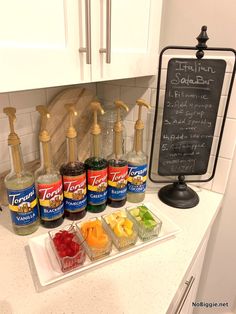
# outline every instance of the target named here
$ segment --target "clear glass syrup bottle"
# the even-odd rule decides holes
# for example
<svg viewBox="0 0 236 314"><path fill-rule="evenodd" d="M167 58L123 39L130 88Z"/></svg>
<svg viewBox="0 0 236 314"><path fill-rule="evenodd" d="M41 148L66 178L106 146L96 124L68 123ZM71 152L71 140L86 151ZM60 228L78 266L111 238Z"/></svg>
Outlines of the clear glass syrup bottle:
<svg viewBox="0 0 236 314"><path fill-rule="evenodd" d="M134 203L138 203L143 201L145 197L146 184L147 176L147 163L148 159L147 155L143 151L143 134L144 124L141 119L142 109L143 106L149 109L152 107L148 104L142 99L138 99L135 104L139 106L138 118L135 125L135 130L133 150L127 154L128 166L128 173L127 196L127 201Z"/></svg>
<svg viewBox="0 0 236 314"><path fill-rule="evenodd" d="M20 140L18 136L14 130L14 124L16 109L12 107L4 107L4 113L8 116L10 125L10 133L8 139L9 151L10 153L11 169L10 173L5 177L4 182L7 190L8 200L12 223L14 232L19 235L26 235L30 234L34 232L38 229L39 225L39 218L37 200L36 191L34 183L34 178L32 173L25 170L21 151Z"/></svg>
<svg viewBox="0 0 236 314"><path fill-rule="evenodd" d="M85 162L86 171L87 179L87 210L90 212L96 213L104 211L106 207L107 203L107 161L102 157L101 148L101 129L98 123L97 115L99 111L102 115L104 112L99 101L94 101L90 103L93 113L93 124L91 130L91 151L90 156Z"/></svg>
<svg viewBox="0 0 236 314"><path fill-rule="evenodd" d="M86 215L87 198L86 191L86 172L84 164L78 160L77 143L77 133L74 127L74 118L77 114L74 104L66 104L65 107L68 113L69 117L69 126L66 133L67 147L67 162L61 165L60 171L63 180L64 200L65 217L71 220L78 220L82 218Z"/></svg>
<svg viewBox="0 0 236 314"><path fill-rule="evenodd" d="M115 208L122 207L126 203L127 195L127 186L128 164L125 155L124 147L123 142L123 132L124 128L122 123L120 110L123 109L128 112L129 110L126 104L122 100L118 100L114 102L116 107L117 115L116 121L114 124L114 132L113 149L113 153L107 157L108 161L108 205Z"/></svg>
<svg viewBox="0 0 236 314"><path fill-rule="evenodd" d="M35 175L36 189L38 197L40 214L40 221L42 225L46 228L53 228L57 227L63 223L64 217L63 189L61 176L58 170L55 168L51 152L51 139L49 134L46 128L47 121L50 115L46 106L40 106L35 107L41 116L41 129L39 134L40 148L40 159L41 163L40 167L35 171Z"/></svg>

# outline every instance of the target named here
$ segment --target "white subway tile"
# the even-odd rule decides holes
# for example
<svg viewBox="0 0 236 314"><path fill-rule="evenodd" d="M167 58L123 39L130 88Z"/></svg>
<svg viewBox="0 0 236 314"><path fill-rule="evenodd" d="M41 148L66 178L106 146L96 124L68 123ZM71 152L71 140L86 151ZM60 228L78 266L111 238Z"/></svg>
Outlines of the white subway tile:
<svg viewBox="0 0 236 314"><path fill-rule="evenodd" d="M126 152L127 153L131 151L132 151L133 147L133 138L129 136L127 136L125 140Z"/></svg>
<svg viewBox="0 0 236 314"><path fill-rule="evenodd" d="M226 96L228 93L230 80L231 78L231 74L229 73L225 73L225 76L222 89L221 94L221 95Z"/></svg>
<svg viewBox="0 0 236 314"><path fill-rule="evenodd" d="M193 185L204 189L211 190L212 190L213 180L210 180L212 181L197 183L193 183ZM211 174L206 174L206 177L210 177Z"/></svg>
<svg viewBox="0 0 236 314"><path fill-rule="evenodd" d="M29 112L24 114L17 114L16 116L16 120L14 126L15 126L15 130L19 137L26 134L32 133L32 126ZM0 120L1 127L0 140L6 140L10 131L9 125L9 121L7 117L5 116L4 118Z"/></svg>
<svg viewBox="0 0 236 314"><path fill-rule="evenodd" d="M221 117L217 117L216 123L215 127L214 136L219 137L220 132L221 130L222 122L222 118Z"/></svg>
<svg viewBox="0 0 236 314"><path fill-rule="evenodd" d="M134 87L136 85L136 81L135 78L127 78L129 79L124 79L120 80L120 86L125 86Z"/></svg>
<svg viewBox="0 0 236 314"><path fill-rule="evenodd" d="M223 158L219 158L216 170L215 176L213 179L212 191L219 193L224 193L226 186L230 169L231 165L231 160Z"/></svg>
<svg viewBox="0 0 236 314"><path fill-rule="evenodd" d="M236 119L236 80L235 78L232 91L229 105L227 116L228 118L232 118Z"/></svg>
<svg viewBox="0 0 236 314"><path fill-rule="evenodd" d="M214 137L213 140L212 144L211 153L210 154L214 156L216 155L217 146L218 146L219 137Z"/></svg>
<svg viewBox="0 0 236 314"><path fill-rule="evenodd" d="M130 121L124 121L125 130L126 132L126 136L129 137L133 138L134 136L134 127L135 123Z"/></svg>
<svg viewBox="0 0 236 314"><path fill-rule="evenodd" d="M28 135L26 135L21 137L21 144L22 152L23 156L24 156L30 153L33 153L39 150L38 135L36 133L32 133Z"/></svg>
<svg viewBox="0 0 236 314"><path fill-rule="evenodd" d="M140 77L136 78L136 86L138 87L155 88L156 90L157 86L157 76L146 76L144 77Z"/></svg>
<svg viewBox="0 0 236 314"><path fill-rule="evenodd" d="M121 87L121 98L128 106L132 106L132 108L135 104L137 99L141 98L150 103L151 94L151 90L150 88L132 87L133 88L127 87Z"/></svg>
<svg viewBox="0 0 236 314"><path fill-rule="evenodd" d="M1 130L0 135L0 141L2 141L7 140L9 132L10 132L8 119L5 114L4 117L5 118L0 119L0 126Z"/></svg>
<svg viewBox="0 0 236 314"><path fill-rule="evenodd" d="M234 119L228 119L227 117L226 121L223 134L220 151L219 156L225 158L232 159L236 140L236 120Z"/></svg>
<svg viewBox="0 0 236 314"><path fill-rule="evenodd" d="M156 89L151 89L151 95L150 104L152 107L156 107L156 103L157 91Z"/></svg>
<svg viewBox="0 0 236 314"><path fill-rule="evenodd" d="M30 113L30 118L32 126L32 132L34 133L38 133L40 128L40 116L39 112L35 111L34 111Z"/></svg>
<svg viewBox="0 0 236 314"><path fill-rule="evenodd" d="M97 86L97 96L102 99L106 101L111 101L113 102L114 100L121 99L124 101L125 100L121 98L120 93L120 86L103 83L98 83Z"/></svg>
<svg viewBox="0 0 236 314"><path fill-rule="evenodd" d="M166 83L167 75L167 71L166 69L162 69L161 72L161 76L160 89L166 89Z"/></svg>
<svg viewBox="0 0 236 314"><path fill-rule="evenodd" d="M23 157L24 164L25 163L27 163L35 160L36 159L36 155L34 151L33 153L25 154Z"/></svg>
<svg viewBox="0 0 236 314"><path fill-rule="evenodd" d="M135 78L128 78L126 79L122 79L109 81L105 81L102 83L107 84L121 86L125 86L134 87L135 85ZM97 84L99 84L98 82Z"/></svg>
<svg viewBox="0 0 236 314"><path fill-rule="evenodd" d="M30 109L32 112L32 107L36 107L38 105L45 105L46 103L46 96L45 89L37 89L35 90L21 91L17 92L9 93L10 103L11 106L16 107L17 113L21 113L25 112L20 110L24 109Z"/></svg>
<svg viewBox="0 0 236 314"><path fill-rule="evenodd" d="M8 107L10 103L9 100L9 94L7 93L0 93L0 118L4 116L3 115L5 116L5 114L3 114L3 109L4 107Z"/></svg>
<svg viewBox="0 0 236 314"><path fill-rule="evenodd" d="M124 113L123 116L126 122L127 121L131 121L133 122L135 118L134 115L134 105L131 109L129 105L129 111L128 113Z"/></svg>
<svg viewBox="0 0 236 314"><path fill-rule="evenodd" d="M2 173L6 171L10 170L11 165L10 164L10 160L4 162L0 162L0 173Z"/></svg>
<svg viewBox="0 0 236 314"><path fill-rule="evenodd" d="M5 162L9 160L9 152L7 140L3 141L1 141L0 144L0 160L1 162Z"/></svg>
<svg viewBox="0 0 236 314"><path fill-rule="evenodd" d="M225 107L226 103L226 96L221 96L219 106L217 115L222 117L224 114Z"/></svg>

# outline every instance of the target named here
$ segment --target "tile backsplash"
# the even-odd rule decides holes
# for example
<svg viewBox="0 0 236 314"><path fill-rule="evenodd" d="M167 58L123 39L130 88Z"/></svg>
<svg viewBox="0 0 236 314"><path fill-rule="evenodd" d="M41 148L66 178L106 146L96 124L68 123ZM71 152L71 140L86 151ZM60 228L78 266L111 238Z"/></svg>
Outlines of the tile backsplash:
<svg viewBox="0 0 236 314"><path fill-rule="evenodd" d="M3 107L10 106L15 106L17 110L16 132L20 135L21 139L24 161L27 162L38 158L39 154L38 136L39 124L39 116L35 109L36 105L43 104L49 104L54 97L61 91L69 86L14 92L0 94L0 124L1 128L0 137L0 143L1 147L0 154L0 173L10 168L7 142L7 138L9 130L7 118L2 112ZM154 112L156 104L156 90L157 80L156 76L143 77L79 85L78 86L91 89L102 101L105 105L112 106L112 102L116 99L122 99L130 107L130 112L125 116L126 138L126 151L132 150L134 129L134 124L137 118L137 109L135 105L135 99L142 98L152 105L152 109L148 112L143 109L143 120L145 124L144 141L144 150L149 153L150 149L152 133L152 124ZM201 185L206 188L220 193L224 192L229 172L234 151L236 135L236 107L233 102L236 102L236 87L234 87L229 108L221 147L215 177L211 182L203 183ZM211 153L211 160L214 160L215 149L219 136L220 124L222 120L222 114L226 99L228 78L226 77L217 120L217 125ZM163 101L165 84L166 70L164 67L162 74L162 80L160 94L160 106Z"/></svg>

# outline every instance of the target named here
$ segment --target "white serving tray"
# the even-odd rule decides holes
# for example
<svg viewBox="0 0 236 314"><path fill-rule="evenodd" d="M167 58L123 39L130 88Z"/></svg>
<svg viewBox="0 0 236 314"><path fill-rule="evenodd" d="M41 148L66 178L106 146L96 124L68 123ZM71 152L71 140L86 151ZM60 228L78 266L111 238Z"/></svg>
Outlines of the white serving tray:
<svg viewBox="0 0 236 314"><path fill-rule="evenodd" d="M173 238L180 230L180 228L168 218L164 215L160 211L155 209L151 204L145 202L145 205L158 217L162 220L162 227L159 236L149 241L144 242L138 239L137 243L133 246L124 251L118 251L113 245L111 254L108 256L96 261L90 261L89 257L87 256L84 264L78 268L73 270L69 272L63 273L60 268L50 244L49 239L48 233L38 236L34 237L29 240L29 246L37 273L39 281L41 286L46 286L56 282L63 279L67 278L76 274L81 274L86 271L91 270L110 262L117 260L123 256L136 253L140 250L152 245L158 244L163 241ZM98 214L102 216L102 213Z"/></svg>

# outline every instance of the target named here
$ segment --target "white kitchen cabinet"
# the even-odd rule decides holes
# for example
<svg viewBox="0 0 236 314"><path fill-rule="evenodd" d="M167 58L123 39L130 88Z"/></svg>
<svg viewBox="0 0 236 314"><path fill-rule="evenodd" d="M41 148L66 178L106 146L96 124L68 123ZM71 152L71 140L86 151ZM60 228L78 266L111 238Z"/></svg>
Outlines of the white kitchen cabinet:
<svg viewBox="0 0 236 314"><path fill-rule="evenodd" d="M209 240L210 230L206 236L196 256L193 261L192 265L190 269L187 273L174 298L168 310L167 314L192 314L194 310L193 302L197 302L196 298L200 279L204 260L208 241Z"/></svg>
<svg viewBox="0 0 236 314"><path fill-rule="evenodd" d="M1 71L0 82L0 92L73 84L156 74L157 69L158 51L162 1L148 0L100 0L43 0L39 1L33 0L10 0L8 1L0 1L0 67ZM100 52L102 48L110 52L110 64L105 53ZM90 52L91 61L88 56L81 48ZM109 38L111 43L106 45Z"/></svg>
<svg viewBox="0 0 236 314"><path fill-rule="evenodd" d="M90 65L86 65L84 61L84 56L78 53L79 36L84 36L79 31L79 22L78 5L78 1L72 0L43 0L39 1L33 0L9 0L7 1L0 1L0 67L1 71L0 82L0 92L10 91L68 84L72 84L90 80Z"/></svg>
<svg viewBox="0 0 236 314"><path fill-rule="evenodd" d="M149 75L153 75L157 73L157 67L160 27L162 8L162 1L150 0L111 0L111 43L110 47L111 53L111 58L110 63L106 63L106 54L99 53L99 48L106 48L106 40L109 32L107 22L109 22L109 17L107 17L107 6L109 6L109 1L105 0L91 3L95 5L92 9L92 23L93 29L92 36L99 30L92 40L92 80L97 81Z"/></svg>

